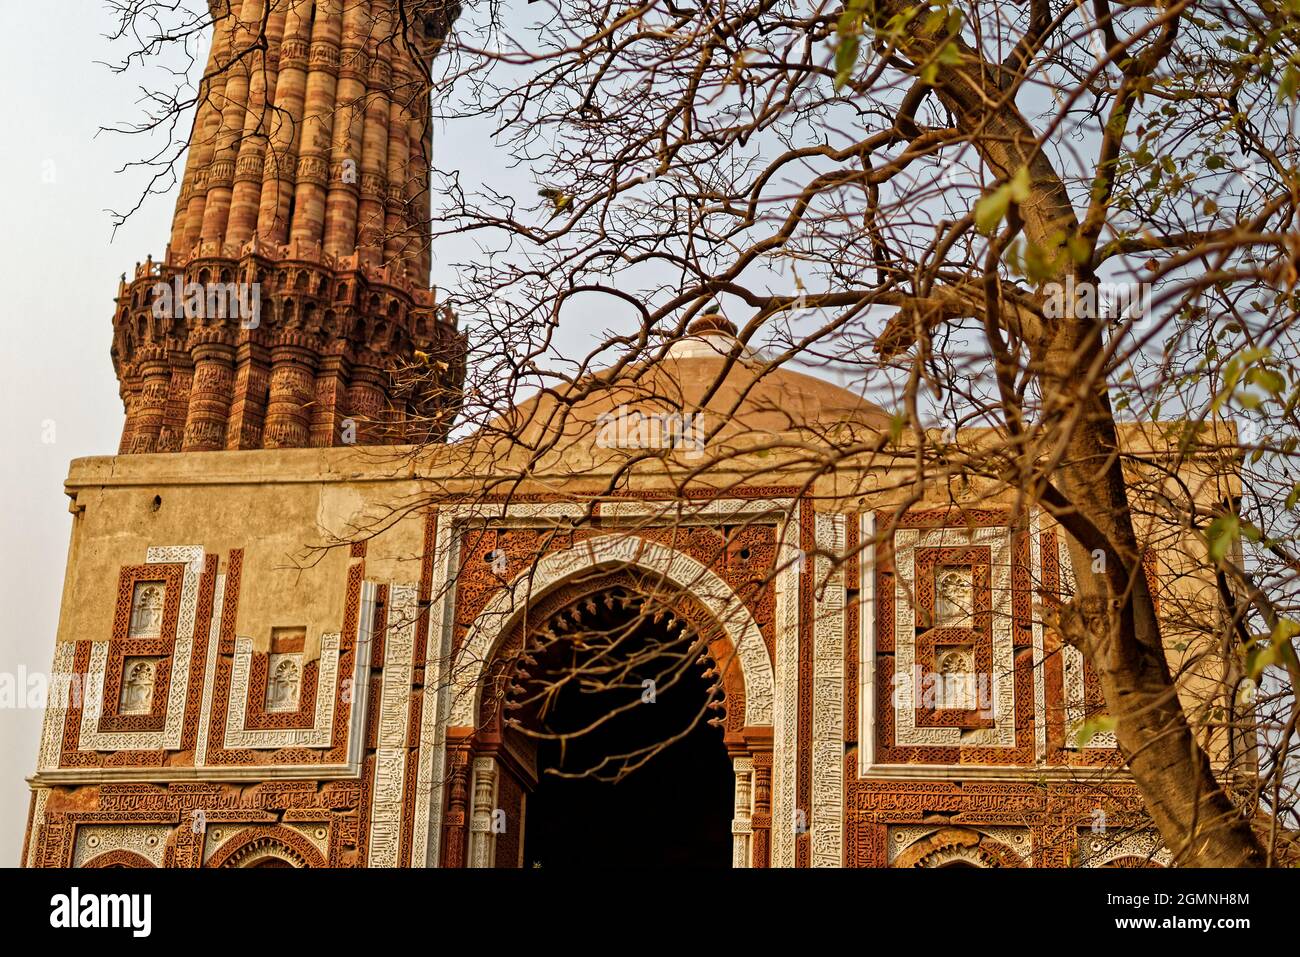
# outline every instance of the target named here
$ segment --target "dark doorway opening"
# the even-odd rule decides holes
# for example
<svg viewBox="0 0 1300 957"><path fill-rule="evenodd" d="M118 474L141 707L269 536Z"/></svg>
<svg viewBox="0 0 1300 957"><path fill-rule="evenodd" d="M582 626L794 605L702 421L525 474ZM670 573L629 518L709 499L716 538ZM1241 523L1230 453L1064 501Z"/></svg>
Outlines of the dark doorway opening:
<svg viewBox="0 0 1300 957"><path fill-rule="evenodd" d="M611 704L636 701L636 705L608 719L595 730L568 741L542 741L537 748L538 785L526 798L523 863L525 867L723 868L731 866L731 821L734 810L734 773L724 745L722 728L708 723L711 680L701 667L686 668L668 688L656 685L651 703L642 682L652 675L663 679L664 663L652 657L629 665L616 690L594 693L577 683L564 684L547 703L542 715L532 708L528 720L553 732L587 728L611 713ZM584 629L629 629L617 655L634 661L648 647L665 647L665 655L685 650L664 637L665 621L655 621L634 602L606 602L583 620ZM547 770L578 773L599 765L604 758L671 741L617 781L557 776ZM550 647L531 671L542 682L565 672L582 652L563 644Z"/></svg>

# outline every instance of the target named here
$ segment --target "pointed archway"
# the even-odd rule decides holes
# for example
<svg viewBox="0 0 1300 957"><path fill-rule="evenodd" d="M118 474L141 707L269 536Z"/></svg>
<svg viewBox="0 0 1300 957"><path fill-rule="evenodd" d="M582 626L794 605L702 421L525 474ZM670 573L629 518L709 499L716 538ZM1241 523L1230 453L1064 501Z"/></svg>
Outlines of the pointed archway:
<svg viewBox="0 0 1300 957"><path fill-rule="evenodd" d="M724 740L725 695L720 680L722 666L711 656L707 641L686 622L626 585L610 585L579 599L530 632L525 668L514 667L503 694L504 706L513 708L504 731L511 754L534 757L519 815L524 840L508 844L523 855L509 862L498 854L497 865L553 868L602 866L722 868L731 865L734 773Z"/></svg>
<svg viewBox="0 0 1300 957"><path fill-rule="evenodd" d="M576 568L572 553L543 556L532 570L527 587L507 593L476 620L462 649L453 683L472 696L474 710L466 713L464 695L451 708L471 720L455 721L448 733L444 866L560 866L598 863L627 866L766 866L770 850L772 669L769 653L750 613L711 572L679 553L650 542L629 550L627 535L582 545L586 562ZM593 647L604 675L618 674L617 687L593 688L590 680L539 693ZM592 637L620 633L617 655ZM604 548L617 549L616 561L600 560ZM573 730L595 723L595 733L576 736ZM640 699L650 682L653 700Z"/></svg>

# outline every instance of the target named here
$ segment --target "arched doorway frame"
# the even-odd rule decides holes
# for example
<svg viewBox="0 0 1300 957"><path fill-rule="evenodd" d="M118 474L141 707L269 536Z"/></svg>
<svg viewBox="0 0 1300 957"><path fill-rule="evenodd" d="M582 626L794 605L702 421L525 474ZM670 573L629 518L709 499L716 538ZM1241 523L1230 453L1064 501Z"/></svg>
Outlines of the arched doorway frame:
<svg viewBox="0 0 1300 957"><path fill-rule="evenodd" d="M105 868L153 869L158 865L138 853L123 849L115 849L100 854L91 858L81 865L84 868Z"/></svg>
<svg viewBox="0 0 1300 957"><path fill-rule="evenodd" d="M306 838L288 828L273 825L249 827L241 831L221 846L204 866L210 868L239 868L249 866L269 858L279 860L296 868L321 868L327 866L324 857Z"/></svg>
<svg viewBox="0 0 1300 957"><path fill-rule="evenodd" d="M473 727L481 700L483 671L515 624L535 603L555 589L580 576L589 576L604 570L630 570L661 578L668 584L688 591L710 614L732 643L744 679L746 710L741 723L745 726L772 726L774 679L772 664L758 626L747 606L715 572L681 551L629 532L599 536L541 557L494 596L470 626L452 673L451 727Z"/></svg>
<svg viewBox="0 0 1300 957"><path fill-rule="evenodd" d="M502 712L499 707L502 676L499 669L508 667L520 652L530 632L545 625L557 615L599 600L606 591L615 590L653 601L663 585L659 579L627 566L593 568L590 572L572 576L557 583L543 594L529 600L525 614L513 616L510 624L502 630L477 680L473 722L477 742L497 737L503 733ZM725 712L724 728L733 743L742 739L747 711L744 674L733 642L705 607L690 592L674 592L672 614L705 641L704 653L711 662L723 687Z"/></svg>
<svg viewBox="0 0 1300 957"><path fill-rule="evenodd" d="M1022 867L1023 863L1015 851L1001 842L974 829L961 827L943 827L913 843L901 853L891 866L895 868L921 868L949 866L959 864L983 868Z"/></svg>
<svg viewBox="0 0 1300 957"><path fill-rule="evenodd" d="M721 639L729 643L739 674L744 709L739 732L727 741L735 776L732 866L766 866L770 860L773 726L775 683L774 669L763 636L749 608L717 574L687 554L629 531L594 537L566 549L549 552L497 593L470 626L450 674L449 724L446 737L448 784L444 864L489 867L495 865L495 837L492 826L499 776L492 742L483 748L475 735L488 665L538 601L576 579L624 571L659 577L666 583L689 592L717 625ZM458 828L468 827L464 846L459 846Z"/></svg>

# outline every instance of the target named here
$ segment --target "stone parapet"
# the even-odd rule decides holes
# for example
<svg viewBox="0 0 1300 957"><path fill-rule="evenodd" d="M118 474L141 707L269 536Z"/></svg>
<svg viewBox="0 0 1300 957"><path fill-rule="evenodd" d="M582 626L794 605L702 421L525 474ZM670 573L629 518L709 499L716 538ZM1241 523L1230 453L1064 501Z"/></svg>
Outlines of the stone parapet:
<svg viewBox="0 0 1300 957"><path fill-rule="evenodd" d="M465 341L450 310L437 299L437 290L419 288L399 266L365 266L357 253L340 258L323 252L318 244L268 244L254 238L239 249L199 243L186 258L170 252L162 262L146 261L119 287L112 353L127 413L120 451L124 453L405 443L443 441L458 410L464 374ZM418 368L421 386L413 389L404 373Z"/></svg>

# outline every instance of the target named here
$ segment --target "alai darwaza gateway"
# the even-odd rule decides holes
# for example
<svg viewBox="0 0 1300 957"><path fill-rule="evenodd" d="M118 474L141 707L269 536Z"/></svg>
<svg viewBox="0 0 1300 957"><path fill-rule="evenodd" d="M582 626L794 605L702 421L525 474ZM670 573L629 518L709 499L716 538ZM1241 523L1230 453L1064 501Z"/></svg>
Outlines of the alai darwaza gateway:
<svg viewBox="0 0 1300 957"><path fill-rule="evenodd" d="M118 288L111 349L126 417L117 454L74 460L65 484L74 521L52 669L73 688L46 711L22 862L28 867L524 867L595 863L737 867L1097 866L1168 861L1106 731L1081 740L1077 730L1102 705L1097 677L1043 622L1042 603L1071 594L1074 575L1063 531L1046 516L973 485L961 499L940 488L903 507L896 481L911 465L883 454L820 471L808 453L829 435L887 435L890 416L847 388L768 363L736 341L736 327L718 312L702 315L651 359L522 401L481 430L456 429L467 351L456 317L429 286L427 155L431 132L428 96L412 95L450 25L436 14L418 19L404 44L375 42L392 30L393 0L241 0L265 13L269 46L241 69L218 70L262 16L219 20L170 236ZM224 311L187 307L188 289L257 288ZM417 355L438 374L432 388L404 390L394 372ZM628 469L630 435L659 429L663 450ZM260 130L268 103L296 120ZM565 683L575 667L598 679Z"/></svg>

